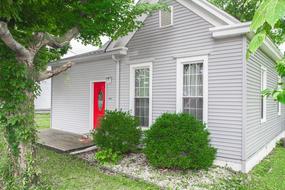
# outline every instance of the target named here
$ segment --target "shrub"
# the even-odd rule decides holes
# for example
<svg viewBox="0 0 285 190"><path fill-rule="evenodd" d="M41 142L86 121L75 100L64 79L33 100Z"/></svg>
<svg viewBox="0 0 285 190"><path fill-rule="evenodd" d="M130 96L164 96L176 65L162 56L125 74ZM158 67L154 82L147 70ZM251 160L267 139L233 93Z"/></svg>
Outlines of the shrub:
<svg viewBox="0 0 285 190"><path fill-rule="evenodd" d="M204 125L201 121L199 121L192 116L188 114L172 114L166 113L159 117L156 121L152 126L149 131L147 131L145 140L146 146L144 151L148 160L150 164L156 167L164 168L185 169L205 169L211 166L215 158L216 150L209 145L209 134Z"/></svg>
<svg viewBox="0 0 285 190"><path fill-rule="evenodd" d="M95 155L95 160L99 161L99 162L104 164L105 163L111 163L116 164L122 159L122 155L120 153L114 152L114 151L110 149L105 149L107 150L102 150L97 152Z"/></svg>
<svg viewBox="0 0 285 190"><path fill-rule="evenodd" d="M102 149L110 149L116 152L122 153L122 154L131 152L136 151L138 146L140 142L141 134L141 129L138 127L140 122L128 113L120 111L107 111L104 117L101 121L101 125L93 134L94 141L96 145Z"/></svg>

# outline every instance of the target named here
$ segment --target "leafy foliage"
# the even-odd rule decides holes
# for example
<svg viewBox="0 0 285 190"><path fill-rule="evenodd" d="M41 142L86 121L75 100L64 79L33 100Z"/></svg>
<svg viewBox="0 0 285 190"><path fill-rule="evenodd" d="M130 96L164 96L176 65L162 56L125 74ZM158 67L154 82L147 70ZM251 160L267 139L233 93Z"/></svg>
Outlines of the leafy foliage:
<svg viewBox="0 0 285 190"><path fill-rule="evenodd" d="M258 8L259 8L262 1L263 0L208 0L212 3L236 18L242 22L245 22L252 21L255 13ZM269 27L264 27L267 31L268 36L277 44L281 44L282 43L284 39L285 33L284 26L285 28L285 22L278 22L273 30Z"/></svg>
<svg viewBox="0 0 285 190"><path fill-rule="evenodd" d="M244 22L251 21L254 15L255 11L259 5L261 0L209 0L210 2L228 13L236 18L242 22Z"/></svg>
<svg viewBox="0 0 285 190"><path fill-rule="evenodd" d="M111 149L107 149L103 150L96 152L95 156L95 160L99 161L99 162L104 164L105 163L111 163L116 164L122 159L122 155L119 153L115 152Z"/></svg>
<svg viewBox="0 0 285 190"><path fill-rule="evenodd" d="M101 121L101 125L100 128L96 129L93 134L93 138L96 145L103 149L110 149L114 151L122 154L131 152L136 151L138 146L140 142L142 132L139 127L139 123L137 119L132 116L128 113L120 111L107 111L104 117Z"/></svg>
<svg viewBox="0 0 285 190"><path fill-rule="evenodd" d="M148 14L155 10L161 9L167 7L161 4L152 4L144 3L136 4L131 0L106 0L102 1L70 0L1 0L0 3L0 106L0 127L3 131L3 135L9 146L6 148L11 166L11 176L16 176L21 178L25 185L25 188L30 188L37 178L37 173L35 168L31 169L30 165L37 165L34 161L29 160L27 156L32 152L36 137L36 131L34 123L34 98L38 95L40 91L38 83L39 76L46 70L47 64L58 59L68 51L69 47L69 43L72 38L80 40L86 44L101 45L100 36L107 36L116 39L134 30L143 24L136 18L144 13ZM34 172L34 175L26 175L27 170ZM19 183L14 185L20 185L20 180L17 180Z"/></svg>
<svg viewBox="0 0 285 190"><path fill-rule="evenodd" d="M254 16L251 26L251 30L256 33L254 37L251 41L249 45L248 52L248 59L251 53L255 53L257 50L263 43L267 36L270 36L270 33L273 32L279 36L277 42L280 44L285 42L285 33L284 35L285 27L285 22L284 18L285 14L285 0L263 0L261 4L257 10ZM267 89L262 93L267 96L272 96L276 100L285 105L285 87L282 80L276 85L278 86L274 89ZM277 61L276 68L279 76L283 78L285 75L285 59Z"/></svg>
<svg viewBox="0 0 285 190"><path fill-rule="evenodd" d="M156 121L152 126L148 132L147 130L145 142L146 143L144 151L148 160L153 166L163 168L188 169L201 169L208 168L212 165L215 158L216 150L209 145L209 134L204 124L196 119L192 116L187 114L172 114L166 113L159 117Z"/></svg>
<svg viewBox="0 0 285 190"><path fill-rule="evenodd" d="M276 43L280 44L284 42L285 38L285 33L284 35L285 27L284 17L285 15L285 1L283 0L263 0L260 5L255 14L251 25L251 30L255 32L259 35L262 33L270 34L272 32L279 36L278 40L275 40ZM249 48L250 53L255 53L256 49L256 48L253 47L260 47L262 43L254 41L251 41ZM265 39L264 37L263 42Z"/></svg>

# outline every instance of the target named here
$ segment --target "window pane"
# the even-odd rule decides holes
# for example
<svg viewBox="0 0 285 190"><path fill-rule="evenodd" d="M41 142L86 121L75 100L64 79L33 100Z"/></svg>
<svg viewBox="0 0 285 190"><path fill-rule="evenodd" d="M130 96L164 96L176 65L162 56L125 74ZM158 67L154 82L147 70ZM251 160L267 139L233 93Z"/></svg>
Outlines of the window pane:
<svg viewBox="0 0 285 190"><path fill-rule="evenodd" d="M197 108L202 109L203 109L203 98L197 98Z"/></svg>
<svg viewBox="0 0 285 190"><path fill-rule="evenodd" d="M197 114L196 118L200 120L201 121L203 121L203 109L197 109Z"/></svg>
<svg viewBox="0 0 285 190"><path fill-rule="evenodd" d="M195 75L196 73L196 64L190 64L190 73L191 75Z"/></svg>
<svg viewBox="0 0 285 190"><path fill-rule="evenodd" d="M196 86L190 86L190 96L195 96L198 94L196 93L197 89Z"/></svg>
<svg viewBox="0 0 285 190"><path fill-rule="evenodd" d="M198 90L198 92L197 96L203 96L203 86L199 85L201 86L197 86Z"/></svg>
<svg viewBox="0 0 285 190"><path fill-rule="evenodd" d="M135 116L139 119L140 125L141 126L148 126L149 124L149 98L135 98Z"/></svg>
<svg viewBox="0 0 285 190"><path fill-rule="evenodd" d="M203 85L203 75L198 75L197 78L197 84L199 85Z"/></svg>
<svg viewBox="0 0 285 190"><path fill-rule="evenodd" d="M172 14L171 9L169 10L164 10L166 11L162 10L161 13L161 19L160 17L161 22L161 26L167 26L172 24Z"/></svg>
<svg viewBox="0 0 285 190"><path fill-rule="evenodd" d="M185 65L184 66L184 75L187 75L185 74L189 75L190 74L190 70L189 66L191 65L187 64Z"/></svg>
<svg viewBox="0 0 285 190"><path fill-rule="evenodd" d="M183 77L183 112L188 113L200 120L203 120L203 63L197 63L191 64L193 63L189 64L185 64L184 66Z"/></svg>
<svg viewBox="0 0 285 190"><path fill-rule="evenodd" d="M186 109L190 109L190 98L184 98L183 101L183 108Z"/></svg>

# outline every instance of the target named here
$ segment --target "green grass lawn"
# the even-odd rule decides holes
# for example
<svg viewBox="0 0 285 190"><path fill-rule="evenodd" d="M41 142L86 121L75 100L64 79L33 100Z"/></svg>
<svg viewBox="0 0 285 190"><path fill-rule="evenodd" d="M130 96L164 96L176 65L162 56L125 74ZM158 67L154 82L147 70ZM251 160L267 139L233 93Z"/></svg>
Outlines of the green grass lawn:
<svg viewBox="0 0 285 190"><path fill-rule="evenodd" d="M62 190L153 190L158 189L157 187L140 181L136 181L119 175L109 175L105 174L96 167L89 164L75 157L70 155L57 153L53 151L40 147L38 147L37 155L39 167L42 173L42 179L48 183L51 189ZM50 123L49 114L37 114L35 119L37 124L40 129L49 128ZM1 156L1 149L3 144L0 138L0 154ZM1 164L4 164L0 155L0 168L1 170ZM0 177L0 190L1 188L1 175Z"/></svg>
<svg viewBox="0 0 285 190"><path fill-rule="evenodd" d="M35 115L35 119L36 125L37 125L39 129L50 128L50 114L37 114Z"/></svg>
<svg viewBox="0 0 285 190"><path fill-rule="evenodd" d="M132 180L118 175L112 176L104 174L95 166L91 166L87 163L72 156L63 154L56 153L56 152L39 147L38 149L39 163L41 169L44 177L52 187L52 189L65 190L83 190L87 189L94 190L124 190L155 189L159 189L151 185L145 183ZM50 128L50 114L36 114L35 120L37 125L39 129Z"/></svg>
<svg viewBox="0 0 285 190"><path fill-rule="evenodd" d="M101 172L96 166L92 166L85 162L72 156L63 154L56 153L56 152L39 147L38 150L39 165L42 172L43 176L52 187L52 189L65 190L83 190L87 189L94 190L121 190L152 189L158 189L157 187L141 182L136 181L117 175L107 175ZM278 146L265 160L264 160L247 175L239 174L238 173L234 179L227 180L215 185L214 189L217 190L285 190L285 148ZM36 114L36 122L40 129L47 128L50 126L49 114ZM0 147L1 149L1 142Z"/></svg>
<svg viewBox="0 0 285 190"><path fill-rule="evenodd" d="M219 190L226 190L230 189L235 190L285 190L285 148L278 145L272 153L268 156L247 175L237 175L234 179L228 180L223 181L221 184L217 184L214 189Z"/></svg>
<svg viewBox="0 0 285 190"><path fill-rule="evenodd" d="M52 189L63 190L127 190L137 190L158 189L157 187L141 182L135 181L118 175L112 176L104 174L95 166L91 166L87 163L83 161L69 155L59 154L49 150L43 148L39 148L38 154L40 162L40 167L43 174L50 184L52 184Z"/></svg>

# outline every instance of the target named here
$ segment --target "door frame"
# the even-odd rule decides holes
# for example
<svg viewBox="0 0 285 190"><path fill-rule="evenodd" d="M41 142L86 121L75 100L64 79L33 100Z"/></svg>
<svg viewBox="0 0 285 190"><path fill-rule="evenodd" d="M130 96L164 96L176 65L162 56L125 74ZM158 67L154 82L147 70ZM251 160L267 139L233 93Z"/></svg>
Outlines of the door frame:
<svg viewBox="0 0 285 190"><path fill-rule="evenodd" d="M106 80L92 80L91 82L90 80L89 89L89 109L90 107L89 112L89 128L91 132L94 128L93 124L94 122L94 84L100 82L104 82L105 84L105 110L106 112L107 104L107 85Z"/></svg>

